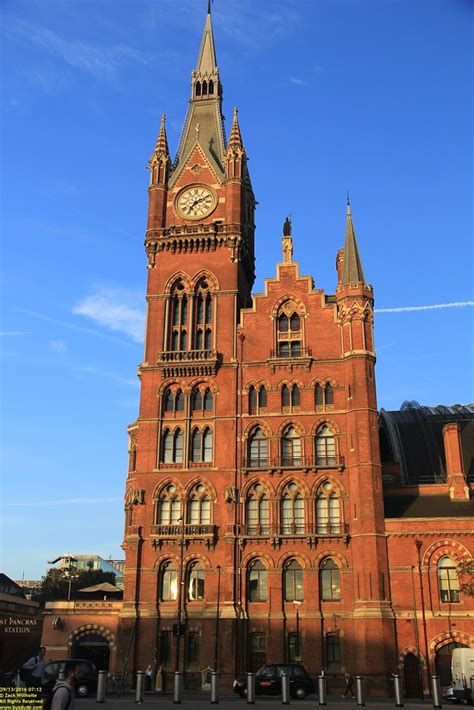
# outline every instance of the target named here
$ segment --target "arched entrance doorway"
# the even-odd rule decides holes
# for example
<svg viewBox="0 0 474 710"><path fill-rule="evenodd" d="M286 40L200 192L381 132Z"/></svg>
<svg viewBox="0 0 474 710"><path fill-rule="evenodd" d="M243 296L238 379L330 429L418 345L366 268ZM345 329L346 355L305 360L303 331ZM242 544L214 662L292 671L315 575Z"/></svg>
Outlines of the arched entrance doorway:
<svg viewBox="0 0 474 710"><path fill-rule="evenodd" d="M451 666L451 661L452 653L455 648L469 648L465 645L457 642L452 642L443 646L436 651L435 660L435 664L436 674L440 677L440 686L446 686L450 685L452 681Z"/></svg>
<svg viewBox="0 0 474 710"><path fill-rule="evenodd" d="M95 666L97 670L109 670L110 650L108 641L101 635L92 633L83 636L74 643L71 653L71 657L83 659L91 661Z"/></svg>
<svg viewBox="0 0 474 710"><path fill-rule="evenodd" d="M420 665L418 657L413 653L408 653L404 660L404 666L403 670L405 695L409 698L418 698L422 697L422 684L420 670Z"/></svg>

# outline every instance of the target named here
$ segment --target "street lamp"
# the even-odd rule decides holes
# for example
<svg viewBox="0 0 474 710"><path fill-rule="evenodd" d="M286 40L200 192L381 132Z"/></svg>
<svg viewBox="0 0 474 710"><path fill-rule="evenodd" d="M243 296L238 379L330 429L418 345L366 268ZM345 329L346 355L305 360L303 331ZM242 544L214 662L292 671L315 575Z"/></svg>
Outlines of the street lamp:
<svg viewBox="0 0 474 710"><path fill-rule="evenodd" d="M216 568L218 573L217 596L216 618L215 623L215 639L214 662L214 669L217 673L218 667L218 659L219 637L220 609L220 590L221 568L218 564Z"/></svg>
<svg viewBox="0 0 474 710"><path fill-rule="evenodd" d="M175 668L175 672L179 672L180 660L180 644L181 636L183 631L182 624L183 587L185 582L183 572L184 549L185 529L185 519L183 514L176 522L181 523L180 549L180 553L178 597L177 623L176 634L176 645Z"/></svg>
<svg viewBox="0 0 474 710"><path fill-rule="evenodd" d="M301 660L300 641L300 637L299 614L299 606L301 605L301 601L294 600L293 603L296 607L296 633L295 656L295 660Z"/></svg>

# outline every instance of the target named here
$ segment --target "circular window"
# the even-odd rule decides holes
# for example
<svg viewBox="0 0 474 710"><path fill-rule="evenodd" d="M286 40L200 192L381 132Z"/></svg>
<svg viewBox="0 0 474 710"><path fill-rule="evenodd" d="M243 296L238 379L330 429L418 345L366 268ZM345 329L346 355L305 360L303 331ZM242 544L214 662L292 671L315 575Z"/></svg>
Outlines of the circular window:
<svg viewBox="0 0 474 710"><path fill-rule="evenodd" d="M204 485L200 484L196 486L196 490L198 493L202 493L206 490L205 489Z"/></svg>
<svg viewBox="0 0 474 710"><path fill-rule="evenodd" d="M289 484L288 489L291 491L296 491L297 489L297 484L293 482Z"/></svg>
<svg viewBox="0 0 474 710"><path fill-rule="evenodd" d="M332 484L328 482L327 482L323 484L323 489L327 491L331 489L332 488Z"/></svg>
<svg viewBox="0 0 474 710"><path fill-rule="evenodd" d="M174 485L173 484L169 484L171 485L167 486L166 491L169 493L174 493L176 489Z"/></svg>
<svg viewBox="0 0 474 710"><path fill-rule="evenodd" d="M257 492L261 492L263 490L263 486L259 483L254 486L254 490Z"/></svg>

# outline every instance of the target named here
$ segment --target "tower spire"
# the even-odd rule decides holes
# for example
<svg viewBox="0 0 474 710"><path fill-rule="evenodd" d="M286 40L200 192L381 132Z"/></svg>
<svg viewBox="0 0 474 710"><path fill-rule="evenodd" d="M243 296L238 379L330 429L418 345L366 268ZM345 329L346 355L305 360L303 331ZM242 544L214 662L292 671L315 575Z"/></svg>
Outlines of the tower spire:
<svg viewBox="0 0 474 710"><path fill-rule="evenodd" d="M169 157L169 153L167 137L165 124L166 120L165 114L163 113L161 118L161 122L156 144L152 158L156 156L157 158L165 156L165 157Z"/></svg>
<svg viewBox="0 0 474 710"><path fill-rule="evenodd" d="M202 38L195 70L197 74L211 74L217 70L217 66L212 25L210 0L208 1L208 10L207 14Z"/></svg>
<svg viewBox="0 0 474 710"><path fill-rule="evenodd" d="M238 118L238 108L234 106L233 119L229 138L228 147L232 149L239 148L243 149L243 144L240 129Z"/></svg>
<svg viewBox="0 0 474 710"><path fill-rule="evenodd" d="M346 227L344 253L343 269L341 283L344 284L350 284L365 283L365 281L362 264L357 244L352 218L351 207L349 199L349 193L347 193L346 222Z"/></svg>

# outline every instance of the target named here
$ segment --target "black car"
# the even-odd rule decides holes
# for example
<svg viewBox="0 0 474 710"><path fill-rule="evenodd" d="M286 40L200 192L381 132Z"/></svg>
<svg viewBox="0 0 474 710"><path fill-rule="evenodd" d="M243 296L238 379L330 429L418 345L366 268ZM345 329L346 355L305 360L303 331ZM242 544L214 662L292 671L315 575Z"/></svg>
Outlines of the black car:
<svg viewBox="0 0 474 710"><path fill-rule="evenodd" d="M75 681L75 696L84 697L97 691L98 673L95 667L90 661L82 659L67 659L65 660L54 660L47 662L43 672L41 684L44 691L48 692L52 690L58 678L60 670L64 670L65 664L72 662L77 664L78 668L78 676Z"/></svg>
<svg viewBox="0 0 474 710"><path fill-rule="evenodd" d="M303 666L298 664L271 664L262 667L255 675L255 691L257 695L277 695L281 694L281 675L286 672L289 676L290 688L290 694L292 698L303 699L309 694L314 692L314 683ZM246 697L247 693L247 676L243 675L234 681L233 690L242 697Z"/></svg>

